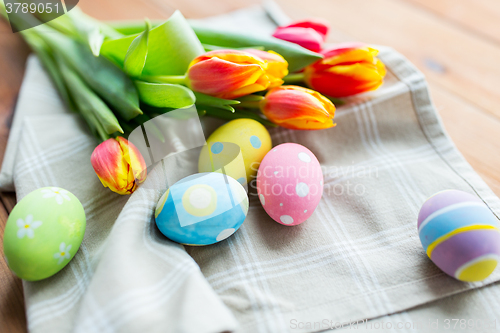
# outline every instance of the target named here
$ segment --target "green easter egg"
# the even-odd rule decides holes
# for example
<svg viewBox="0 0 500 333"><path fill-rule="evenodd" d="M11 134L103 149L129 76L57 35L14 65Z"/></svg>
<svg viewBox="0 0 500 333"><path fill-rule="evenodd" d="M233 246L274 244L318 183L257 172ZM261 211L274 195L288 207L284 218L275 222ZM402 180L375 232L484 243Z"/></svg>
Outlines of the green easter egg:
<svg viewBox="0 0 500 333"><path fill-rule="evenodd" d="M67 265L74 256L79 248L84 236L86 225L86 219L84 209L78 198L68 191L57 187L44 187L30 193L17 203L8 218L4 235L4 252L10 269L20 278L30 281L37 281L54 275Z"/></svg>

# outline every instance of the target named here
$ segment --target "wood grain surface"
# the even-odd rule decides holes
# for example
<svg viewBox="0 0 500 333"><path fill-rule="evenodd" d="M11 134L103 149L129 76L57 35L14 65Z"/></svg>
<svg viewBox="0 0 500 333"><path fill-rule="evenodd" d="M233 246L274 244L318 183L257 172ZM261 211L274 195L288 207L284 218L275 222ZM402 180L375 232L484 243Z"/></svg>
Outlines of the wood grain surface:
<svg viewBox="0 0 500 333"><path fill-rule="evenodd" d="M433 99L448 132L461 152L497 195L500 195L500 107L500 65L500 1L495 0L276 0L288 15L295 19L318 16L328 19L333 27L329 37L330 42L358 40L374 44L391 46L411 60L426 76L429 82ZM200 18L224 13L261 2L253 0L81 0L79 6L87 13L99 19L107 20L148 18L153 19L168 18L177 8L188 18ZM10 32L8 25L0 20L0 162L2 161L12 116L23 75L25 63L29 50L20 37ZM0 332L26 332L26 323L21 281L9 271L3 258L3 246L0 255ZM2 236L8 214L15 204L15 194L3 192L0 196L0 231Z"/></svg>

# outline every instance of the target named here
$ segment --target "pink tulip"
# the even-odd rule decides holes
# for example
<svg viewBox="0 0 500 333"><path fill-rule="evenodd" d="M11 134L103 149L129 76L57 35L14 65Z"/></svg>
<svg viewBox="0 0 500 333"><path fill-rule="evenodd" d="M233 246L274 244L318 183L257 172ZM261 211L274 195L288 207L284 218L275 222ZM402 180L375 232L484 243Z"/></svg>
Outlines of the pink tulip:
<svg viewBox="0 0 500 333"><path fill-rule="evenodd" d="M299 45L314 52L319 52L326 38L329 28L328 22L321 19L312 19L308 20L296 22L289 25L277 28L273 35L276 38L291 42Z"/></svg>

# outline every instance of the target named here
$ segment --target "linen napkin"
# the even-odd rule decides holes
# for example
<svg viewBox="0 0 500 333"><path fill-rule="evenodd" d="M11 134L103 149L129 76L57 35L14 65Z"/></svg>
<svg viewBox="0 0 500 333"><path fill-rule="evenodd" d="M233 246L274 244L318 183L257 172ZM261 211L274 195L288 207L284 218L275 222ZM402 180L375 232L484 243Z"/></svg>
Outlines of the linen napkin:
<svg viewBox="0 0 500 333"><path fill-rule="evenodd" d="M430 99L425 78L408 60L390 48L380 46L380 57L388 69L386 83L377 91L350 98L337 111L335 128L318 131L296 131L279 128L270 130L274 146L287 141L307 146L317 157L323 168L325 183L323 198L312 217L302 225L291 227L279 225L268 217L251 188L249 214L240 230L223 242L207 247L181 246L166 239L156 228L153 214L156 203L168 184L157 167L151 171L145 184L129 197L117 195L102 187L90 164L90 154L97 144L78 115L72 114L65 109L36 57L30 57L0 177L0 184L4 190L15 188L19 200L34 189L45 186L58 186L73 192L84 205L87 221L85 238L74 259L58 274L40 282L24 282L28 324L31 332L141 332L313 332L333 328L336 323L358 322L362 324L438 320L442 331L449 315L486 321L498 318L499 294L498 284L479 289L500 279L499 270L482 283L463 283L446 276L427 258L418 239L416 220L419 208L426 198L438 191L453 188L478 195L496 214L500 214L500 201L462 157L446 134ZM222 27L254 30L269 34L284 17L276 8L253 7L206 20L207 24ZM186 169L195 172L197 159L187 159ZM205 127L207 137L214 124ZM386 326L378 331L392 330ZM419 331L428 332L423 325Z"/></svg>

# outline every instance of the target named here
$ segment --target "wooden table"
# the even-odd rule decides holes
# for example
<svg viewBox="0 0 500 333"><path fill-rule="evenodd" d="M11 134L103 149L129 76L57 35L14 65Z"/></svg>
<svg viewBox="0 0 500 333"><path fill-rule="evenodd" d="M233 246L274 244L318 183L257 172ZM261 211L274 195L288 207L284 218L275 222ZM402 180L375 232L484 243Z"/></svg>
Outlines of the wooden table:
<svg viewBox="0 0 500 333"><path fill-rule="evenodd" d="M500 1L495 0L287 0L276 0L286 13L295 19L317 16L327 18L333 27L329 38L330 42L358 40L374 44L391 46L409 58L426 76L430 84L432 97L450 135L460 151L496 194L500 195L500 67ZM89 14L99 19L110 20L118 19L167 18L178 8L187 18L200 18L224 13L261 2L254 0L80 0L80 7ZM25 63L29 50L20 37L10 32L6 22L0 21L0 162L5 150L11 120L23 74ZM2 252L0 262L0 332L26 332L26 324L21 281L10 273L4 261ZM3 192L0 196L0 223L2 236L8 214L15 204L15 194Z"/></svg>

